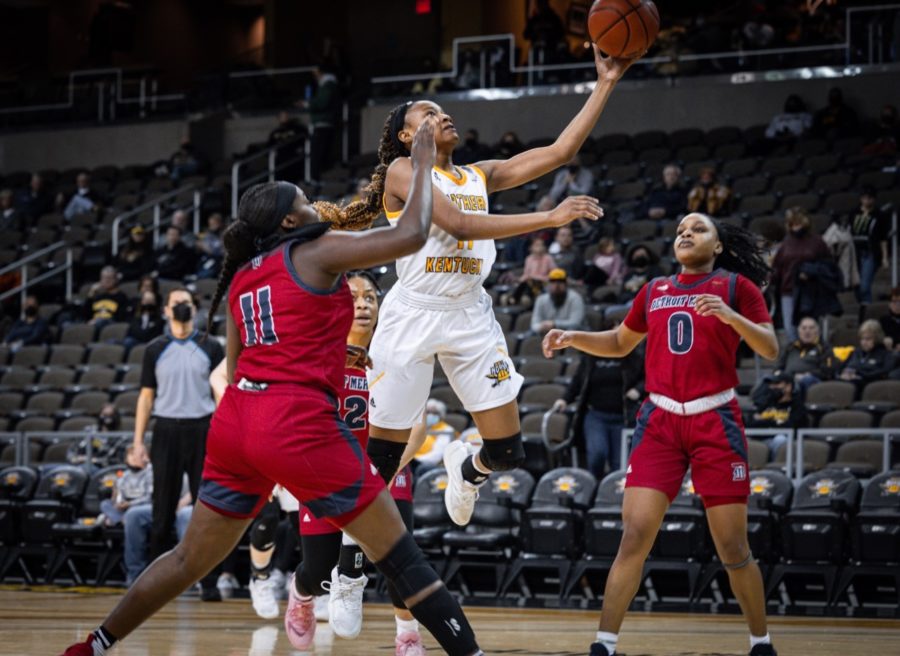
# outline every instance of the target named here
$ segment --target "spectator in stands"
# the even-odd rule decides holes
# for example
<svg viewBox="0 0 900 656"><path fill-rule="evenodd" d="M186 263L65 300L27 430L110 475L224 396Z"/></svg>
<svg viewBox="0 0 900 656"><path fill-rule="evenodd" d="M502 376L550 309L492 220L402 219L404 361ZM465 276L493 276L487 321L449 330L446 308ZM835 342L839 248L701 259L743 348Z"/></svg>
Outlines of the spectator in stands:
<svg viewBox="0 0 900 656"><path fill-rule="evenodd" d="M856 112L844 103L842 91L836 87L829 90L827 106L815 113L813 131L815 135L831 140L853 136L857 134L859 126Z"/></svg>
<svg viewBox="0 0 900 656"><path fill-rule="evenodd" d="M117 256L116 263L123 280L129 281L137 279L153 270L154 266L154 256L151 243L143 226L138 225L131 228L127 243Z"/></svg>
<svg viewBox="0 0 900 656"><path fill-rule="evenodd" d="M682 170L677 164L669 164L664 167L662 185L654 187L648 195L643 205L643 216L654 220L658 220L666 218L673 219L685 213L687 206L687 193L681 183Z"/></svg>
<svg viewBox="0 0 900 656"><path fill-rule="evenodd" d="M495 158L502 159L508 159L524 151L525 147L519 138L516 132L512 131L505 132L494 149L495 153Z"/></svg>
<svg viewBox="0 0 900 656"><path fill-rule="evenodd" d="M569 196L576 195L590 195L594 182L594 175L590 170L582 166L580 156L576 154L566 166L558 170L554 178L554 182L548 194L539 201L538 211L547 211Z"/></svg>
<svg viewBox="0 0 900 656"><path fill-rule="evenodd" d="M525 259L524 268L517 281L517 285L509 300L516 305L523 301L530 306L536 297L541 294L550 274L556 267L555 259L547 251L547 247L542 237L533 237L530 245L529 254Z"/></svg>
<svg viewBox="0 0 900 656"><path fill-rule="evenodd" d="M869 186L862 190L860 197L860 208L850 219L849 223L856 251L856 258L859 269L860 283L857 294L860 304L872 303L872 285L878 266L889 267L888 240L890 229L890 218L880 211L876 204L875 190Z"/></svg>
<svg viewBox="0 0 900 656"><path fill-rule="evenodd" d="M33 222L41 216L51 212L54 204L51 196L45 189L43 177L38 173L33 173L31 177L28 189L21 192L16 199L16 205L22 215L27 219Z"/></svg>
<svg viewBox="0 0 900 656"><path fill-rule="evenodd" d="M222 239L222 233L224 225L223 216L219 213L212 213L207 220L207 229L197 238L196 247L199 257L199 262L197 272L197 277L202 279L209 278L217 278L224 256L224 249Z"/></svg>
<svg viewBox="0 0 900 656"><path fill-rule="evenodd" d="M130 323L124 342L125 347L129 350L138 344L148 343L163 334L164 323L157 295L151 291L145 291L141 293L140 303L136 308L135 314Z"/></svg>
<svg viewBox="0 0 900 656"><path fill-rule="evenodd" d="M786 99L783 112L772 118L765 132L765 138L770 141L770 146L785 143L792 143L797 139L805 135L812 128L813 118L802 99L797 94L792 94Z"/></svg>
<svg viewBox="0 0 900 656"><path fill-rule="evenodd" d="M622 282L622 291L619 298L620 302L625 303L630 307L631 302L642 286L654 278L662 275L662 270L659 265L659 258L655 251L642 244L636 244L630 247L626 255L626 266Z"/></svg>
<svg viewBox="0 0 900 656"><path fill-rule="evenodd" d="M798 271L801 263L831 259L830 250L821 237L811 232L811 222L807 214L800 207L786 210L786 225L787 233L773 260L772 283L779 295L782 321L789 341L797 340L797 335L794 311L794 291L798 276Z"/></svg>
<svg viewBox="0 0 900 656"><path fill-rule="evenodd" d="M730 214L731 198L732 191L727 185L717 182L715 169L711 167L706 167L701 170L696 184L688 194L687 208L689 212L701 212L711 216L724 216Z"/></svg>
<svg viewBox="0 0 900 656"><path fill-rule="evenodd" d="M479 141L479 134L477 130L473 129L469 129L464 133L463 143L453 152L454 162L464 165L492 158L492 152L489 146Z"/></svg>
<svg viewBox="0 0 900 656"><path fill-rule="evenodd" d="M557 267L564 270L570 280L581 280L584 274L584 257L581 248L575 243L572 228L567 225L557 229L554 239L547 251L552 257Z"/></svg>
<svg viewBox="0 0 900 656"><path fill-rule="evenodd" d="M92 190L90 184L90 175L86 172L80 172L76 178L76 190L68 199L64 201L65 205L63 213L67 220L72 220L75 216L89 212L95 212L99 210L100 204L100 198L99 194Z"/></svg>
<svg viewBox="0 0 900 656"><path fill-rule="evenodd" d="M339 85L335 72L325 66L318 66L314 72L317 84L315 92L310 100L302 100L297 103L300 107L309 111L312 130L311 141L311 175L314 180L319 180L322 173L330 168L333 160L333 154L336 131L340 121L340 112L341 102Z"/></svg>
<svg viewBox="0 0 900 656"><path fill-rule="evenodd" d="M189 176L197 174L201 168L201 161L188 137L184 136L181 141L179 147L169 159L156 165L154 169L155 174L160 177L168 177L175 182Z"/></svg>
<svg viewBox="0 0 900 656"><path fill-rule="evenodd" d="M88 322L94 325L98 331L108 323L125 321L127 315L128 299L119 287L119 275L117 269L109 264L101 269L99 281L93 284L89 290L86 305Z"/></svg>
<svg viewBox="0 0 900 656"><path fill-rule="evenodd" d="M182 287L169 291L164 310L168 325L168 333L150 342L144 354L141 373L141 387L135 410L134 446L139 455L147 453L143 440L152 413L156 420L149 457L154 467L153 510L151 544L151 557L155 558L167 550L171 529L175 521L183 475L188 474L191 498L197 498L206 450L206 439L211 415L215 408L209 380L210 373L224 357L223 349L216 339L204 339L195 327L196 303L190 292ZM201 581L203 600L218 600L222 597L215 586L217 575L212 573Z"/></svg>
<svg viewBox="0 0 900 656"><path fill-rule="evenodd" d="M625 272L625 263L616 241L610 237L604 237L599 240L596 252L585 274L585 283L591 288L602 286L617 286L622 283Z"/></svg>
<svg viewBox="0 0 900 656"><path fill-rule="evenodd" d="M371 178L364 176L357 179L354 191L353 193L346 196L342 199L342 204L347 205L353 202L364 200L367 196L366 189L371 182Z"/></svg>
<svg viewBox="0 0 900 656"><path fill-rule="evenodd" d="M859 344L844 364L839 375L840 379L856 383L859 392L870 382L886 379L895 366L894 354L886 348L884 343L885 335L879 322L875 320L864 321L858 330Z"/></svg>
<svg viewBox="0 0 900 656"><path fill-rule="evenodd" d="M816 319L812 317L803 317L797 327L798 337L783 350L776 365L776 371L788 375L797 386L802 396L811 385L832 378L834 369L834 360L830 346L822 340L820 328Z"/></svg>
<svg viewBox="0 0 900 656"><path fill-rule="evenodd" d="M426 402L425 439L410 464L415 476L418 477L435 468L442 466L444 449L458 437L457 431L444 420L447 414L447 405L440 400L431 398Z"/></svg>
<svg viewBox="0 0 900 656"><path fill-rule="evenodd" d="M3 189L0 193L0 231L19 231L22 227L22 218L20 213L13 204L14 196L12 189Z"/></svg>
<svg viewBox="0 0 900 656"><path fill-rule="evenodd" d="M894 105L886 104L882 109L878 122L868 130L867 143L862 152L865 156L894 156L900 149L900 121L898 121L897 109Z"/></svg>
<svg viewBox="0 0 900 656"><path fill-rule="evenodd" d="M179 229L181 233L180 241L187 248L192 250L196 249L197 235L193 233L192 216L185 210L177 210L172 213L171 224Z"/></svg>
<svg viewBox="0 0 900 656"><path fill-rule="evenodd" d="M164 245L156 251L156 271L159 278L180 281L187 275L195 272L195 260L193 251L182 243L181 238L182 234L180 229L172 224L166 231Z"/></svg>
<svg viewBox="0 0 900 656"><path fill-rule="evenodd" d="M100 504L102 523L107 526L113 526L122 523L127 512L131 508L150 503L152 490L152 470L147 459L136 452L132 445L126 449L125 463L127 468L121 477L117 479L111 498L102 500Z"/></svg>
<svg viewBox="0 0 900 656"><path fill-rule="evenodd" d="M539 296L535 302L531 322L531 332L542 335L554 328L559 328L565 330L576 330L583 326L585 314L584 302L580 294L568 287L566 271L558 268L550 272L546 291Z"/></svg>
<svg viewBox="0 0 900 656"><path fill-rule="evenodd" d="M605 476L607 463L611 472L621 467L621 432L626 424L626 417L635 417L639 401L644 394L644 349L639 347L624 358L606 358L582 354L576 371L563 396L554 403L553 411L561 412L572 403L576 403L574 423L576 443L583 441L586 454L587 468L598 480Z"/></svg>
<svg viewBox="0 0 900 656"><path fill-rule="evenodd" d="M560 48L565 45L565 28L562 20L550 5L549 0L537 0L532 14L528 17L523 35L525 39L531 42L531 47L543 54L543 63L553 63ZM540 58L536 54L535 60L536 64Z"/></svg>
<svg viewBox="0 0 900 656"><path fill-rule="evenodd" d="M37 297L33 295L27 295L22 308L22 317L13 323L3 340L4 344L16 351L23 346L46 344L50 341L50 334L48 322L39 316L40 306Z"/></svg>
<svg viewBox="0 0 900 656"><path fill-rule="evenodd" d="M755 408L746 426L752 428L774 428L799 429L808 426L808 419L803 400L804 395L796 385L794 378L784 370L766 377L754 389L751 395ZM786 443L788 439L786 434L780 434L765 440L770 450L770 460L774 460L781 445Z"/></svg>
<svg viewBox="0 0 900 656"><path fill-rule="evenodd" d="M107 402L103 405L98 415L98 422L96 426L96 431L105 433L118 431L121 426L121 416L115 404Z"/></svg>
<svg viewBox="0 0 900 656"><path fill-rule="evenodd" d="M153 274L145 274L139 279L137 292L139 297L145 292L150 291L159 299L160 295L159 281Z"/></svg>
<svg viewBox="0 0 900 656"><path fill-rule="evenodd" d="M891 291L890 301L888 313L879 318L879 322L885 335L885 346L896 353L900 353L900 287L894 287Z"/></svg>
<svg viewBox="0 0 900 656"><path fill-rule="evenodd" d="M278 125L269 135L267 143L270 147L287 143L305 137L307 133L306 127L295 117L291 116L289 112L285 111L280 111L277 116Z"/></svg>

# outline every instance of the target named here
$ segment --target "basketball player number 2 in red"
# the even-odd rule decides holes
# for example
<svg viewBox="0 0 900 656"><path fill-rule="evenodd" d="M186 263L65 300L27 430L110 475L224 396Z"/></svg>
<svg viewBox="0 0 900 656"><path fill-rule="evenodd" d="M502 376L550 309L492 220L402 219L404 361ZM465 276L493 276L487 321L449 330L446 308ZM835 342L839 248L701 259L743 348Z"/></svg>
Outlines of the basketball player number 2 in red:
<svg viewBox="0 0 900 656"><path fill-rule="evenodd" d="M671 315L668 320L668 325L669 347L672 353L678 355L685 354L691 350L693 339L693 324L691 314L684 312L676 312Z"/></svg>
<svg viewBox="0 0 900 656"><path fill-rule="evenodd" d="M254 291L242 294L239 299L243 323L246 335L244 346L264 345L272 345L278 342L275 326L271 300L271 286L265 286Z"/></svg>

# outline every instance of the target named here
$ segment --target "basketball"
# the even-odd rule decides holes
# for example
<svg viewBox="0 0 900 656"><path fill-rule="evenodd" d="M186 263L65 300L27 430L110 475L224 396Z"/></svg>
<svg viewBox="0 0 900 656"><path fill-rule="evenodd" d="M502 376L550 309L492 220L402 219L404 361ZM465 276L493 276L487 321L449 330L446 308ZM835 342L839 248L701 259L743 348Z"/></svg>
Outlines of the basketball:
<svg viewBox="0 0 900 656"><path fill-rule="evenodd" d="M591 38L605 54L614 57L630 58L642 55L654 42L659 30L659 13L654 3L650 0L597 0L591 7L588 17L588 30Z"/></svg>

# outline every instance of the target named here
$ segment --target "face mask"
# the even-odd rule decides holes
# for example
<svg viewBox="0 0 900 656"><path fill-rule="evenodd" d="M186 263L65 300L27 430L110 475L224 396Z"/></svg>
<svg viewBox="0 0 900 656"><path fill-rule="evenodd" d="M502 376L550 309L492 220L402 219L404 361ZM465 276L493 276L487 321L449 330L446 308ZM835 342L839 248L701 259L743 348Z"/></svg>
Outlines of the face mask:
<svg viewBox="0 0 900 656"><path fill-rule="evenodd" d="M465 142L467 146L473 146L477 144L477 140L473 137L469 137L471 138L467 138Z"/></svg>
<svg viewBox="0 0 900 656"><path fill-rule="evenodd" d="M38 308L34 306L29 306L24 309L24 313L26 317L32 318L38 315Z"/></svg>
<svg viewBox="0 0 900 656"><path fill-rule="evenodd" d="M430 427L436 424L440 421L440 416L436 413L426 413L426 425Z"/></svg>
<svg viewBox="0 0 900 656"><path fill-rule="evenodd" d="M191 320L193 313L192 305L186 302L182 302L175 305L172 310L173 319L178 322L185 323Z"/></svg>
<svg viewBox="0 0 900 656"><path fill-rule="evenodd" d="M141 471L142 471L143 467L136 467L131 465L127 465L128 469L132 472L135 473Z"/></svg>
<svg viewBox="0 0 900 656"><path fill-rule="evenodd" d="M141 307L142 312L147 313L153 312L156 308L156 306L152 304L142 304Z"/></svg>
<svg viewBox="0 0 900 656"><path fill-rule="evenodd" d="M104 427L109 428L113 426L115 422L115 418L111 416L101 416L99 419L99 423Z"/></svg>
<svg viewBox="0 0 900 656"><path fill-rule="evenodd" d="M649 258L642 255L640 255L633 258L632 262L634 266L641 267L649 265Z"/></svg>
<svg viewBox="0 0 900 656"><path fill-rule="evenodd" d="M792 228L791 231L792 234L799 237L803 236L807 233L807 229L802 227L800 228Z"/></svg>

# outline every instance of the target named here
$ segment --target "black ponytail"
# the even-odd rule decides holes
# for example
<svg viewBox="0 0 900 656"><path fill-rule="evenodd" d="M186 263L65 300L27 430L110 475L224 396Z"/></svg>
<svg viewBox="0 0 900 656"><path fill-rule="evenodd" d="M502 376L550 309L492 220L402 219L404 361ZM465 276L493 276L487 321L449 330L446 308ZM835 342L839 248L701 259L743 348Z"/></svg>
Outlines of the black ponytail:
<svg viewBox="0 0 900 656"><path fill-rule="evenodd" d="M758 236L746 229L730 223L720 222L710 218L718 234L719 239L723 247L722 253L716 258L714 266L742 275L761 288L767 284L771 270L766 260L765 252L760 243Z"/></svg>

